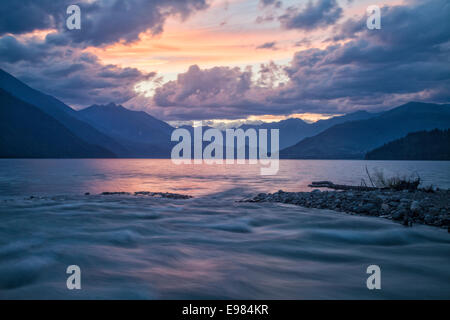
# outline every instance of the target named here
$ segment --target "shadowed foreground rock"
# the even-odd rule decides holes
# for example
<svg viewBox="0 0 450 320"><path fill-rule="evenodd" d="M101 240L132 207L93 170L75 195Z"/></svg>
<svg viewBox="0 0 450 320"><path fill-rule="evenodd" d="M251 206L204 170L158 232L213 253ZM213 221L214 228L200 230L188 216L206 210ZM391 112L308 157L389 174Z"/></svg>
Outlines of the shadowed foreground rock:
<svg viewBox="0 0 450 320"><path fill-rule="evenodd" d="M310 208L327 209L354 214L377 216L401 222L406 226L412 226L414 222L449 229L450 225L450 190L441 190L431 193L418 190L413 192L403 191L384 190L370 191L321 191L317 189L310 192L285 192L281 190L275 193L261 193L252 198L241 200L243 202L278 202L292 204Z"/></svg>

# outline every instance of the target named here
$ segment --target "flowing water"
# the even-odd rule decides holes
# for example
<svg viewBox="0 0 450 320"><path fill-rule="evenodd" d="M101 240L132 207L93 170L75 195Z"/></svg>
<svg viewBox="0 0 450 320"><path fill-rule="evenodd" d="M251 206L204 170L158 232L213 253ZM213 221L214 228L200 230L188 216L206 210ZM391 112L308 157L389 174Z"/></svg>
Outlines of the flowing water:
<svg viewBox="0 0 450 320"><path fill-rule="evenodd" d="M450 234L445 230L424 226L404 227L388 220L273 203L241 203L235 201L262 192L309 190L307 183L318 180L329 180L337 183L360 184L362 179L368 180L364 169L383 169L386 173L419 174L425 185L429 184L450 189L450 162L360 161L327 161L281 160L279 174L261 177L258 165L173 165L170 160L126 159L104 160L0 160L0 298L71 299L87 298L152 299L324 299L357 299L450 298ZM194 195L190 200L178 200L140 196L100 196L103 191L165 191ZM77 264L81 269L81 290L68 290L66 286L66 267ZM381 290L368 290L366 268L373 264L381 267Z"/></svg>

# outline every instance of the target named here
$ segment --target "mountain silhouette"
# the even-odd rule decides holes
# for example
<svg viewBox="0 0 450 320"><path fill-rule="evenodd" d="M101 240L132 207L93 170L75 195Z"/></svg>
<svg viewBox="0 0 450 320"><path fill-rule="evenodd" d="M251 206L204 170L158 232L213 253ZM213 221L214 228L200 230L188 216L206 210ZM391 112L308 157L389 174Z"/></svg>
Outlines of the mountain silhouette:
<svg viewBox="0 0 450 320"><path fill-rule="evenodd" d="M100 132L81 119L79 114L73 109L59 100L49 95L45 94L30 87L6 72L0 69L0 88L23 101L38 108L45 113L58 121L75 135L89 144L100 146L109 150L115 154L120 154L124 153L126 149L110 137Z"/></svg>
<svg viewBox="0 0 450 320"><path fill-rule="evenodd" d="M293 145L305 138L313 136L337 124L349 121L362 120L370 118L376 115L365 111L358 111L341 116L337 116L329 119L319 121L312 123L308 123L298 118L290 118L276 122L266 123L255 125L247 125L245 124L239 127L245 130L250 128L259 129L279 129L280 141L279 140L280 149L283 149Z"/></svg>
<svg viewBox="0 0 450 320"><path fill-rule="evenodd" d="M79 111L81 118L101 132L111 137L125 147L124 151L117 154L120 156L145 157L170 157L170 152L172 145L170 140L171 134L174 128L162 121L155 118L143 111L136 111L130 110L120 105L111 103L107 105L93 105Z"/></svg>
<svg viewBox="0 0 450 320"><path fill-rule="evenodd" d="M34 106L18 99L0 88L0 157L5 158L94 158L115 157L113 153L101 147L89 144L75 135L58 121Z"/></svg>
<svg viewBox="0 0 450 320"><path fill-rule="evenodd" d="M450 127L450 106L426 103L415 102L411 102L385 112L374 117L364 120L346 122L333 126L313 137L304 139L295 145L282 150L279 155L283 158L292 159L363 159L367 152L388 142L405 136L411 132L435 129L435 128L446 129Z"/></svg>
<svg viewBox="0 0 450 320"><path fill-rule="evenodd" d="M106 105L94 105L80 111L76 111L56 98L33 89L0 68L0 84L2 103L2 157L132 157L165 158L170 157L172 147L178 142L169 141L174 128L142 111L134 111L113 103ZM269 123L254 125L242 125L240 129L280 129L280 157L291 159L362 159L369 151L382 146L388 142L401 138L412 132L436 129L446 129L450 127L450 106L417 102L411 102L382 113L375 114L364 111L359 111L336 117L311 123L295 118ZM185 127L192 133L193 129L190 125ZM203 142L204 147L208 142ZM210 127L204 127L204 131ZM63 144L64 139L68 140Z"/></svg>

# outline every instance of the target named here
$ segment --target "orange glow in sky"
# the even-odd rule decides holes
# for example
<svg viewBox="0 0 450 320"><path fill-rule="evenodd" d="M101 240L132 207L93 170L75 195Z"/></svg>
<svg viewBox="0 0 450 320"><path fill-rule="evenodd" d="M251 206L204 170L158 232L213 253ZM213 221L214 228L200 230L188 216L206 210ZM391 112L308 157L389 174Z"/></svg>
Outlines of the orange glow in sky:
<svg viewBox="0 0 450 320"><path fill-rule="evenodd" d="M258 0L217 0L212 2L208 9L197 12L183 21L178 17L169 17L165 23L163 33L156 35L142 33L139 40L129 44L119 43L104 47L90 47L85 50L97 55L103 64L112 64L124 67L133 67L145 72L156 72L165 82L176 79L178 74L186 72L191 65L197 65L203 69L217 66L240 67L252 66L254 71L258 71L260 65L272 61L280 65L288 65L296 52L310 48L316 48L323 49L330 44L326 39L330 37L330 29L320 29L312 31L294 30L283 30L276 18L271 21L263 23L256 23L256 17L270 15L270 12L262 10ZM341 3L347 8L345 12L346 18L365 16L367 6L374 3L370 0L364 0L352 2L342 0ZM329 116L321 114L302 114L298 115L275 116L281 120L287 117L297 117L310 121L316 121ZM150 82L140 83L140 89L136 92L143 93L148 97L152 96L155 88L155 83ZM303 0L284 0L284 8L291 6L306 5L309 1ZM253 120L270 121L269 116L254 116ZM273 48L257 48L271 42L275 43ZM285 9L280 10L275 16Z"/></svg>
<svg viewBox="0 0 450 320"><path fill-rule="evenodd" d="M293 45L296 40L295 32L286 32L280 37L279 31L273 30L243 30L236 33L226 29L199 28L186 30L179 21L169 21L163 34L155 36L148 34L141 34L141 41L131 44L116 44L103 49L99 48L93 48L87 49L95 54L104 62L129 67L134 67L147 72L155 71L169 79L174 79L178 73L187 71L190 66L195 64L202 68L210 68L216 66L237 66L244 67L248 65L256 66L262 63L266 63L272 60L276 62L287 63L300 48ZM258 49L257 46L273 41L277 39L274 49Z"/></svg>

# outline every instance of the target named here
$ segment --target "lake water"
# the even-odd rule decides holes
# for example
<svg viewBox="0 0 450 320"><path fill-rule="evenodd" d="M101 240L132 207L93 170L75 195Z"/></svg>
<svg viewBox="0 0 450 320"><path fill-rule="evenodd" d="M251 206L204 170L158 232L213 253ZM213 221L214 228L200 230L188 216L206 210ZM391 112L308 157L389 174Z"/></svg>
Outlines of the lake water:
<svg viewBox="0 0 450 320"><path fill-rule="evenodd" d="M273 203L240 203L235 201L262 192L311 190L307 186L311 181L324 180L347 184L360 184L362 179L368 180L364 169L383 169L387 175L398 173L406 175L419 173L425 185L431 184L443 188L450 188L450 162L281 160L279 174L272 176L261 176L258 165L174 165L168 160L129 159L87 160L50 160L0 160L0 298L76 299L81 298L162 299L228 298L241 299L355 299L450 298L450 234L445 230L424 226L404 227L388 220ZM165 191L193 195L194 199L180 200L127 196L99 196L102 191ZM66 285L66 267L74 264L80 266L82 274L82 290L67 290ZM368 290L366 286L366 267L372 264L380 265L382 290Z"/></svg>

